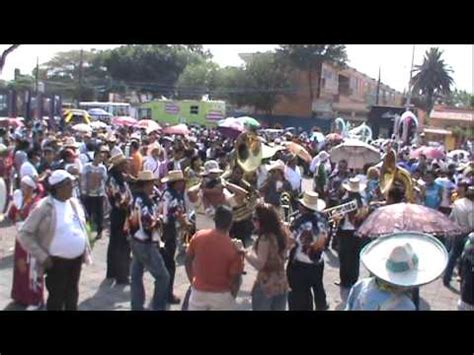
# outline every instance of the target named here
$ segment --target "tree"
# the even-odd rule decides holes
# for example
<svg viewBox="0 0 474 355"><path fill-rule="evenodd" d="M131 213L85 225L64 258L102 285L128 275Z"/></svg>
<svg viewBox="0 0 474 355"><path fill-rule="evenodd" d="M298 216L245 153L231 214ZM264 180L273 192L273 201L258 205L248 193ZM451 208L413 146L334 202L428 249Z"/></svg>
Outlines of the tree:
<svg viewBox="0 0 474 355"><path fill-rule="evenodd" d="M280 49L277 49L277 54L292 67L296 68L307 73L308 85L310 102L313 103L314 95L317 100L320 96L320 87L322 68L323 62L329 62L338 66L343 67L346 65L347 59L346 49L344 45L280 45ZM316 89L316 96L314 93L314 89Z"/></svg>
<svg viewBox="0 0 474 355"><path fill-rule="evenodd" d="M20 46L18 45L12 45L10 46L2 52L2 54L0 57L0 74L1 76L2 72L4 65L5 65L7 56L17 48Z"/></svg>
<svg viewBox="0 0 474 355"><path fill-rule="evenodd" d="M187 65L186 67L179 77L177 82L178 98L181 99L195 99L199 100L204 95L209 93L217 88L217 77L219 69L220 69L218 65L212 62L204 61L203 62L194 64Z"/></svg>
<svg viewBox="0 0 474 355"><path fill-rule="evenodd" d="M417 72L412 79L413 93L423 96L426 101L426 106L428 113L432 111L436 99L442 98L444 96L449 94L451 90L450 88L454 81L450 75L452 71L445 63L441 56L443 52L438 49L440 48L432 48L426 52L422 65L415 66L414 72Z"/></svg>
<svg viewBox="0 0 474 355"><path fill-rule="evenodd" d="M455 90L449 93L443 100L446 105L464 108L474 107L474 95L471 94L464 90L459 90L455 89Z"/></svg>

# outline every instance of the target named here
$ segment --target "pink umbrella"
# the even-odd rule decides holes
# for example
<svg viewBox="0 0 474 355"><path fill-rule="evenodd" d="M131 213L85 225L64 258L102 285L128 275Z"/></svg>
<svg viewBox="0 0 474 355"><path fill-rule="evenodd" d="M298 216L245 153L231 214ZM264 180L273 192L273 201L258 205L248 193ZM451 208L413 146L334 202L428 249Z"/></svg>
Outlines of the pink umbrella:
<svg viewBox="0 0 474 355"><path fill-rule="evenodd" d="M24 125L24 123L18 118L0 118L0 126L7 127L5 126L16 128L25 126Z"/></svg>
<svg viewBox="0 0 474 355"><path fill-rule="evenodd" d="M142 119L144 120L140 120L136 125L136 127L144 129L146 129L148 133L149 132L160 130L163 128L155 121L148 119Z"/></svg>
<svg viewBox="0 0 474 355"><path fill-rule="evenodd" d="M433 147L423 146L419 148L418 148L410 153L410 157L413 158L419 158L421 154L422 155L425 155L427 158L432 159L441 159L444 157L445 153L441 150L437 148Z"/></svg>
<svg viewBox="0 0 474 355"><path fill-rule="evenodd" d="M119 117L114 117L112 120L112 124L118 126L125 126L129 127L134 126L136 125L138 121L135 119L131 117L127 116L121 116Z"/></svg>
<svg viewBox="0 0 474 355"><path fill-rule="evenodd" d="M189 135L190 133L189 129L188 128L185 124L179 124L177 125L165 128L163 131L164 134L173 135Z"/></svg>
<svg viewBox="0 0 474 355"><path fill-rule="evenodd" d="M452 221L439 211L418 204L404 203L398 203L380 207L370 214L357 231L356 234L361 237L375 238L379 236L402 231L418 232L443 236L454 236L461 235L466 232L458 225Z"/></svg>

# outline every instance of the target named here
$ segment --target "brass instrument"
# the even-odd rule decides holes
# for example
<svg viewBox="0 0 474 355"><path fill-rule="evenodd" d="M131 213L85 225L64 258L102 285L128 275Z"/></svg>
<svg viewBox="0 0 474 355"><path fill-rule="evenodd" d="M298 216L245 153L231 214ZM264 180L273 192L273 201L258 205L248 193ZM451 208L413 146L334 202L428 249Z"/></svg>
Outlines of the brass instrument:
<svg viewBox="0 0 474 355"><path fill-rule="evenodd" d="M390 149L387 153L384 159L381 170L380 179L380 188L383 195L387 198L389 190L395 182L399 182L403 185L405 192L405 197L406 201L410 203L414 203L415 199L414 194L414 185L410 174L407 170L397 166L396 163L396 154L394 149Z"/></svg>
<svg viewBox="0 0 474 355"><path fill-rule="evenodd" d="M358 205L357 200L354 199L346 203L342 204L332 207L326 209L321 212L326 215L327 215L328 219L329 224L336 222L338 216L342 217L346 214L357 210L359 206Z"/></svg>
<svg viewBox="0 0 474 355"><path fill-rule="evenodd" d="M261 141L257 135L251 131L247 131L239 135L235 143L236 159L237 164L246 172L252 172L256 170L261 165L262 157L262 145Z"/></svg>
<svg viewBox="0 0 474 355"><path fill-rule="evenodd" d="M291 201L291 197L290 193L285 191L281 193L280 198L280 205L283 213L283 217L284 223L290 224L292 221L292 219L298 211L293 211L293 207Z"/></svg>

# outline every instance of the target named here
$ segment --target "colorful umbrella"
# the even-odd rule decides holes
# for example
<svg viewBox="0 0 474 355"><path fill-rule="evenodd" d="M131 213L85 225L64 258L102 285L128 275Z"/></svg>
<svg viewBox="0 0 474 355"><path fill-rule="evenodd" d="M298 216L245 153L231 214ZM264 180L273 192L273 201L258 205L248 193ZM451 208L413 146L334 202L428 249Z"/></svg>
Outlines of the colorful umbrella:
<svg viewBox="0 0 474 355"><path fill-rule="evenodd" d="M163 133L165 134L172 135L189 135L190 133L189 129L188 128L185 124L179 124L174 126L173 126L163 129Z"/></svg>
<svg viewBox="0 0 474 355"><path fill-rule="evenodd" d="M223 135L227 137L235 139L236 138L245 130L245 128L242 122L241 122L237 119L233 117L230 117L218 122L218 126L217 130Z"/></svg>
<svg viewBox="0 0 474 355"><path fill-rule="evenodd" d="M127 116L121 116L117 117L114 117L112 120L112 124L118 126L122 126L131 127L136 125L138 121L135 119L131 117Z"/></svg>
<svg viewBox="0 0 474 355"><path fill-rule="evenodd" d="M90 126L94 129L104 129L108 127L109 126L105 123L101 121L95 121L90 124Z"/></svg>
<svg viewBox="0 0 474 355"><path fill-rule="evenodd" d="M410 155L411 158L418 158L421 156L419 155L424 155L429 159L441 159L444 157L445 153L441 150L437 148L433 147L423 146L411 152Z"/></svg>
<svg viewBox="0 0 474 355"><path fill-rule="evenodd" d="M11 127L16 128L25 126L22 120L18 118L0 118L0 126L5 127Z"/></svg>
<svg viewBox="0 0 474 355"><path fill-rule="evenodd" d="M253 129L260 128L261 125L260 124L256 119L248 116L241 116L243 117L238 117L237 120L243 124L243 125Z"/></svg>
<svg viewBox="0 0 474 355"><path fill-rule="evenodd" d="M157 122L149 119L142 119L144 120L140 120L136 125L136 127L144 129L149 133L154 131L161 130L162 128Z"/></svg>
<svg viewBox="0 0 474 355"><path fill-rule="evenodd" d="M92 128L90 125L83 123L79 124L77 124L73 126L72 127L73 130L82 133L88 133L92 132L93 129Z"/></svg>
<svg viewBox="0 0 474 355"><path fill-rule="evenodd" d="M359 140L351 139L346 139L344 142L331 149L329 152L331 161L337 163L342 160L346 160L348 163L348 169L361 169L367 164L371 164L378 163L381 158L380 153L378 149L370 145Z"/></svg>
<svg viewBox="0 0 474 355"><path fill-rule="evenodd" d="M296 155L307 162L311 162L312 158L308 151L302 146L294 142L282 142L290 152Z"/></svg>
<svg viewBox="0 0 474 355"><path fill-rule="evenodd" d="M367 217L365 221L359 228L356 233L360 237L376 238L376 237L401 231L405 231L418 232L443 236L453 236L460 235L466 232L459 226L439 211L418 204L404 203L394 204L380 207Z"/></svg>

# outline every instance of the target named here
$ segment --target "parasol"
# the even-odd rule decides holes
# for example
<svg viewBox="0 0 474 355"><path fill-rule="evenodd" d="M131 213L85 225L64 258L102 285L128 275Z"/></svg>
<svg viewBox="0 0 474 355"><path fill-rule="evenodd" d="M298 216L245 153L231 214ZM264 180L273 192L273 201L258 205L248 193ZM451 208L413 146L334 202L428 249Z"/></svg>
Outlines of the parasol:
<svg viewBox="0 0 474 355"><path fill-rule="evenodd" d="M452 158L456 155L458 155L458 156L462 154L465 158L467 158L471 155L470 154L468 151L460 149L458 149L456 150L451 151L446 155L450 158Z"/></svg>
<svg viewBox="0 0 474 355"><path fill-rule="evenodd" d="M118 126L122 126L131 127L136 125L138 121L135 119L131 117L127 116L121 116L117 117L114 117L112 120L112 124Z"/></svg>
<svg viewBox="0 0 474 355"><path fill-rule="evenodd" d="M93 129L92 128L90 125L83 123L79 123L81 124L77 124L73 126L72 125L72 129L77 132L84 133L88 133L92 132Z"/></svg>
<svg viewBox="0 0 474 355"><path fill-rule="evenodd" d="M241 122L237 119L233 117L230 117L218 122L218 126L217 130L223 135L227 137L235 139L236 138L245 130L245 128L242 122Z"/></svg>
<svg viewBox="0 0 474 355"><path fill-rule="evenodd" d="M190 134L190 132L188 128L185 124L179 124L174 126L173 126L163 129L163 133L165 134L172 135L186 135Z"/></svg>
<svg viewBox="0 0 474 355"><path fill-rule="evenodd" d="M294 142L282 142L290 152L296 155L308 163L311 162L312 158L308 151L302 146Z"/></svg>
<svg viewBox="0 0 474 355"><path fill-rule="evenodd" d="M101 121L95 121L90 124L90 126L94 129L104 129L108 127L109 126L105 123Z"/></svg>
<svg viewBox="0 0 474 355"><path fill-rule="evenodd" d="M370 145L359 140L351 139L346 139L344 142L334 147L329 151L330 155L331 161L337 163L342 160L346 160L348 163L348 169L361 169L367 164L371 164L379 162L381 158L380 153L378 149Z"/></svg>
<svg viewBox="0 0 474 355"><path fill-rule="evenodd" d="M11 127L16 128L25 126L22 120L18 118L0 118L0 126L3 127Z"/></svg>
<svg viewBox="0 0 474 355"><path fill-rule="evenodd" d="M437 148L433 147L423 146L415 150L410 153L410 158L419 158L422 154L426 156L429 159L441 159L444 157L445 153L441 150Z"/></svg>
<svg viewBox="0 0 474 355"><path fill-rule="evenodd" d="M260 124L256 119L248 116L243 116L238 118L237 117L237 121L243 124L244 126L255 129L260 128L261 125Z"/></svg>
<svg viewBox="0 0 474 355"><path fill-rule="evenodd" d="M144 120L140 120L136 125L136 127L144 129L146 129L147 133L153 132L154 131L161 130L162 128L157 122L149 119L142 119Z"/></svg>
<svg viewBox="0 0 474 355"><path fill-rule="evenodd" d="M401 231L417 232L442 236L453 236L460 235L466 232L462 228L439 211L421 205L408 203L399 203L380 207L370 214L357 231L356 234L361 237L375 238L379 236L385 235Z"/></svg>

